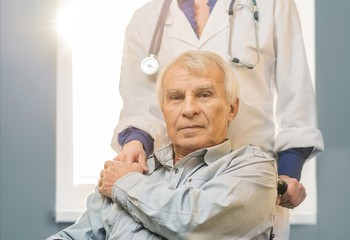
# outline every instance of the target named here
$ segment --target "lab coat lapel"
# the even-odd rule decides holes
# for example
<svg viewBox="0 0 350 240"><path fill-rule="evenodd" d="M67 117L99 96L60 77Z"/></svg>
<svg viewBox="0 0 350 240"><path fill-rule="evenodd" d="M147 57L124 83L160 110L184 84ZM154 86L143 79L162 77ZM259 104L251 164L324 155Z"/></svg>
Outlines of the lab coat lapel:
<svg viewBox="0 0 350 240"><path fill-rule="evenodd" d="M193 46L193 47L197 47L198 43L198 39L196 34L193 30L187 18L178 6L178 2L177 0L173 0L170 7L169 16L167 19L166 24L171 25L172 25L172 29L170 37L173 38L178 39L187 43Z"/></svg>
<svg viewBox="0 0 350 240"><path fill-rule="evenodd" d="M218 0L210 15L200 39L199 40L197 36L183 12L179 9L177 0L173 0L170 7L169 16L166 22L167 25L172 25L171 37L178 39L187 43L198 49L199 49L209 40L229 26L229 20L228 16L227 11L229 4L229 0Z"/></svg>
<svg viewBox="0 0 350 240"><path fill-rule="evenodd" d="M229 27L229 18L227 12L229 5L230 1L226 0L217 0L217 2L214 7L211 13L204 29L202 33L201 37L199 41L199 45L201 46L220 32L224 30L225 28Z"/></svg>

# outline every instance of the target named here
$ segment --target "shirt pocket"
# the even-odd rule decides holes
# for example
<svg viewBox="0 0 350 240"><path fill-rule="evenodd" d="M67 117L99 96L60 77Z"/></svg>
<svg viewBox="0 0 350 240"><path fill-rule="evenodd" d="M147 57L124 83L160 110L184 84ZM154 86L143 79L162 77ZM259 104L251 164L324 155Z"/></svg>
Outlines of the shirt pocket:
<svg viewBox="0 0 350 240"><path fill-rule="evenodd" d="M208 180L202 177L192 177L188 179L186 184L191 187L197 189L201 188L207 181Z"/></svg>

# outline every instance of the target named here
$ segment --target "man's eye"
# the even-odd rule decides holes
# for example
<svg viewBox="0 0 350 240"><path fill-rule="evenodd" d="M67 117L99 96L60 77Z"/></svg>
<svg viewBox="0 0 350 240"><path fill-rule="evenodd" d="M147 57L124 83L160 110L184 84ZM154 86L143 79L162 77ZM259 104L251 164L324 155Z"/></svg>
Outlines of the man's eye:
<svg viewBox="0 0 350 240"><path fill-rule="evenodd" d="M181 98L181 97L177 95L173 95L175 96L170 96L169 99L170 101L174 101L182 99Z"/></svg>
<svg viewBox="0 0 350 240"><path fill-rule="evenodd" d="M211 96L212 96L212 94L208 92L206 92L198 94L198 97L201 98L207 98Z"/></svg>

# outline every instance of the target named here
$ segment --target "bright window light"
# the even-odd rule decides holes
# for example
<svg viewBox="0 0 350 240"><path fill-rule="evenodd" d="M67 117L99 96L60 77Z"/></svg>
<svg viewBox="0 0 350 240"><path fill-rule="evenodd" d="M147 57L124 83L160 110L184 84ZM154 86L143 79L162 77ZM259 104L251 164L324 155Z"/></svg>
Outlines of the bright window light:
<svg viewBox="0 0 350 240"><path fill-rule="evenodd" d="M66 3L59 12L57 27L61 37L71 48L72 58L72 93L73 153L74 164L73 168L74 184L95 184L104 161L114 158L116 154L110 147L113 130L117 123L122 105L122 101L119 96L118 87L125 27L136 8L150 0L137 0L120 2L115 0L71 0Z"/></svg>

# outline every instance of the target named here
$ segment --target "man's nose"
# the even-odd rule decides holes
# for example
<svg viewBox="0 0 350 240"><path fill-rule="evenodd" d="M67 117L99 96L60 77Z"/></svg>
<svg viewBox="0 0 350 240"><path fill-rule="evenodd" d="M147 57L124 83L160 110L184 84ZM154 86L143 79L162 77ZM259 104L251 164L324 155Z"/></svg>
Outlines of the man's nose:
<svg viewBox="0 0 350 240"><path fill-rule="evenodd" d="M194 115L199 113L200 112L200 108L198 104L198 102L196 98L192 96L188 96L190 97L186 97L183 103L182 115L186 117L192 117Z"/></svg>

